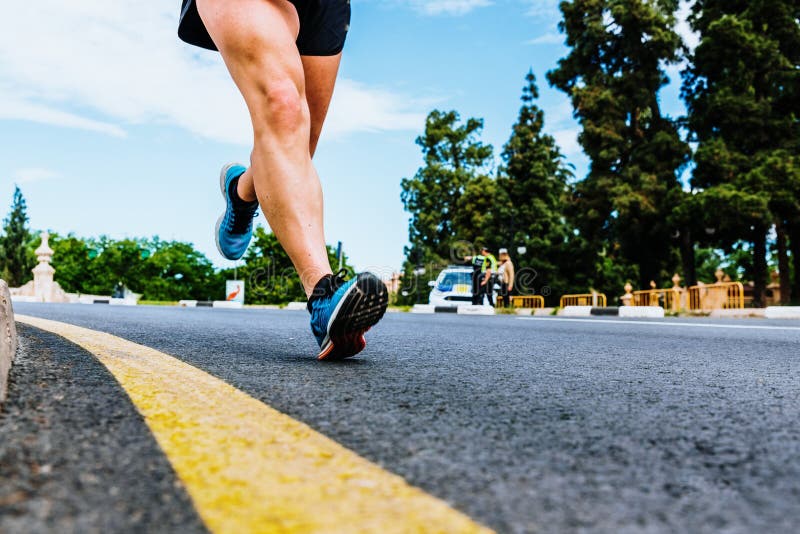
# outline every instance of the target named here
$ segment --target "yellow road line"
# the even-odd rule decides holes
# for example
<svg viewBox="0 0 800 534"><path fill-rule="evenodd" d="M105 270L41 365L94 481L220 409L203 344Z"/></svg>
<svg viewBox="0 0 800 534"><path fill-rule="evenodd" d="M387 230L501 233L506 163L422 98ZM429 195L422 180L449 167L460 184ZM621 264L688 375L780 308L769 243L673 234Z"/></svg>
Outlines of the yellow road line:
<svg viewBox="0 0 800 534"><path fill-rule="evenodd" d="M419 533L491 532L461 513L313 430L209 374L166 354L112 335L58 322L17 314L17 321L61 336L94 354L109 370L127 393L139 411L189 493L200 516L212 532L248 533L342 532Z"/></svg>

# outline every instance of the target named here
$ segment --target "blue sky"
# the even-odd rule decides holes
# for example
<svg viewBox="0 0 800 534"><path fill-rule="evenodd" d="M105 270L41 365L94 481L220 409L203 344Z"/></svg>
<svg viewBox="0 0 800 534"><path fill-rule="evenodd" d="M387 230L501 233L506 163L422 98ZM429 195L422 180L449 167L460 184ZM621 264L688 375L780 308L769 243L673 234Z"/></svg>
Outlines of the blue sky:
<svg viewBox="0 0 800 534"><path fill-rule="evenodd" d="M89 236L105 234L115 237L151 236L192 242L220 267L230 265L216 251L212 232L222 204L217 182L219 168L227 161L248 161L251 131L245 108L218 55L183 44L175 36L180 1L42 0L8 5L0 22L0 210L6 214L15 182L24 190L33 228ZM578 129L565 96L547 86L544 75L567 52L557 28L559 17L556 0L353 0L353 17L336 93L315 161L322 179L326 203L326 237L331 244L340 239L357 268L389 273L400 267L407 238L407 218L400 201L400 179L414 174L422 159L414 142L431 108L450 109L485 120L484 141L493 144L498 155L518 112L520 94L526 72L533 67L542 93L540 104L546 113L546 126L582 177L588 164L576 141ZM661 94L665 110L674 115L684 112L674 83Z"/></svg>

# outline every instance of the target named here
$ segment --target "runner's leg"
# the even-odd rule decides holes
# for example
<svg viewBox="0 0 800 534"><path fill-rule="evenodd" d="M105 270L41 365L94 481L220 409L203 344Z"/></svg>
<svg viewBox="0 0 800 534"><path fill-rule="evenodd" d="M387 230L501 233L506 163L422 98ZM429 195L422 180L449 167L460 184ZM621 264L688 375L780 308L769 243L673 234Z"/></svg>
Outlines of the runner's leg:
<svg viewBox="0 0 800 534"><path fill-rule="evenodd" d="M309 151L312 158L313 158L330 103L341 59L341 53L333 56L301 56L306 84L306 96L310 113L310 132ZM250 201L256 198L252 174L249 170L239 178L237 193L242 199Z"/></svg>
<svg viewBox="0 0 800 534"><path fill-rule="evenodd" d="M295 43L300 26L294 5L285 0L197 0L198 11L248 106L254 131L254 144L249 172L262 209L271 228L293 262L308 295L322 276L331 273L323 231L323 200L319 179L311 161L309 146L312 132L303 65Z"/></svg>

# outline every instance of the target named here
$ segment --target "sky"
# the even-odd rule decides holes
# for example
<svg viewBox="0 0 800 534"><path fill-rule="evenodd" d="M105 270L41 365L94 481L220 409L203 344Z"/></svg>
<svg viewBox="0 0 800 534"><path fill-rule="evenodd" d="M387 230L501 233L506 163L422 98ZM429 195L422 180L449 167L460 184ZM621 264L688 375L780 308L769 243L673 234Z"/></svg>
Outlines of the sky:
<svg viewBox="0 0 800 534"><path fill-rule="evenodd" d="M0 21L0 213L7 213L16 183L26 197L31 228L87 237L104 234L115 238L155 236L192 243L219 267L233 266L219 255L214 244L214 225L224 206L218 184L219 168L228 161L248 162L252 132L245 107L218 54L187 45L176 37L180 1L148 0L39 0L8 4ZM482 139L499 155L517 116L525 74L532 68L538 80L546 125L580 178L589 165L576 140L579 129L566 96L547 86L545 75L568 51L559 32L557 0L353 0L351 27L330 112L315 159L325 195L326 240L333 245L339 240L356 268L388 274L401 268L409 221L400 199L400 181L415 174L423 160L414 140L423 130L426 115L433 109L456 110L464 117L481 117L485 122ZM661 92L662 108L674 117L685 112L678 95L678 67L669 68L672 83ZM681 23L680 31L692 45L693 38ZM256 224L267 224L260 214Z"/></svg>

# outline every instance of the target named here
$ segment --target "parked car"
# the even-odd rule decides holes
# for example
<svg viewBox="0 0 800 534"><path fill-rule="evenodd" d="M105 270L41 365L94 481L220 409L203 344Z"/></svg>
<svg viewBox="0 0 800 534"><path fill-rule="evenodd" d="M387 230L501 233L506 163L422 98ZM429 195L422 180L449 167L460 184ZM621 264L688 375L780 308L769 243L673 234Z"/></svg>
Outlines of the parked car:
<svg viewBox="0 0 800 534"><path fill-rule="evenodd" d="M467 305L471 304L472 298L472 268L467 266L451 266L442 270L434 283L432 280L429 284L432 289L429 298L429 304L437 306L446 306L455 307L461 305Z"/></svg>

